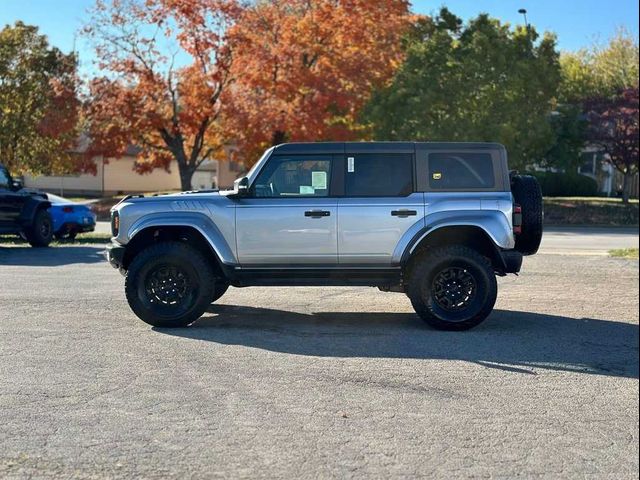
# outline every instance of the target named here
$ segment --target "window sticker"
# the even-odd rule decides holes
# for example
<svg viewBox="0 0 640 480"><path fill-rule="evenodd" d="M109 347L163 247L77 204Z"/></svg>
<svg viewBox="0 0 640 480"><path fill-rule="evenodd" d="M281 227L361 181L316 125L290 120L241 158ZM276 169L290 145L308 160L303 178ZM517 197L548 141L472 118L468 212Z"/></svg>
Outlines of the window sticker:
<svg viewBox="0 0 640 480"><path fill-rule="evenodd" d="M440 180L442 178L442 174L439 172L434 172L432 176L434 180Z"/></svg>
<svg viewBox="0 0 640 480"><path fill-rule="evenodd" d="M323 171L312 171L312 185L313 189L323 190L327 190L327 172Z"/></svg>
<svg viewBox="0 0 640 480"><path fill-rule="evenodd" d="M299 188L299 193L302 195L311 195L315 194L315 190L313 186L309 186L301 185Z"/></svg>

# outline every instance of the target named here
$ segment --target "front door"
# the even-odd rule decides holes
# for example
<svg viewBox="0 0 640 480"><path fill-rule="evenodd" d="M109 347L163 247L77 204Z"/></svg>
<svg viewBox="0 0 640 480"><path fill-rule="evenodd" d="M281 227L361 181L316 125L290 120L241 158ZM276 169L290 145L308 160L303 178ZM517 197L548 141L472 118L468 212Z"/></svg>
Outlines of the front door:
<svg viewBox="0 0 640 480"><path fill-rule="evenodd" d="M237 255L242 266L298 266L320 264L337 264L337 199L329 196L333 160L331 155L280 155L271 157L258 175L250 190L249 195L238 199L236 209Z"/></svg>
<svg viewBox="0 0 640 480"><path fill-rule="evenodd" d="M425 209L423 193L414 192L413 169L413 153L347 153L344 197L339 199L338 208L338 241L339 263L343 265L379 266L386 267L391 265L394 251L403 236L416 225L423 226Z"/></svg>
<svg viewBox="0 0 640 480"><path fill-rule="evenodd" d="M24 195L13 190L11 178L6 170L0 166L0 230L9 231L15 230L19 216L21 212L24 201Z"/></svg>

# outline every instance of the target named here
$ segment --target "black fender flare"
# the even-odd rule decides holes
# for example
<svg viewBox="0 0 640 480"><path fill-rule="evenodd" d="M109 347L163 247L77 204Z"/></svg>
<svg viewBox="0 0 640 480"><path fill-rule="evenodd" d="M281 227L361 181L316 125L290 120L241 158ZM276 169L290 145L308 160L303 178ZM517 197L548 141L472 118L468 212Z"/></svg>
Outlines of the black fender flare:
<svg viewBox="0 0 640 480"><path fill-rule="evenodd" d="M22 210L19 220L20 225L24 228L28 227L32 225L36 214L39 210L43 209L47 209L51 207L51 203L47 200L41 199L42 198L29 197L25 203Z"/></svg>
<svg viewBox="0 0 640 480"><path fill-rule="evenodd" d="M500 275L519 272L522 262L522 253L512 250L506 250L502 249L492 241L487 232L483 231L484 237L481 244L483 248L479 252L490 258L495 271ZM429 241L429 234L434 233L438 230L427 227L422 227L413 237L406 247L403 253L400 264L404 268L408 265L415 251L420 245ZM459 228L478 230L482 230L480 227L468 225L461 225L448 228L452 229ZM473 244L468 246L476 248Z"/></svg>

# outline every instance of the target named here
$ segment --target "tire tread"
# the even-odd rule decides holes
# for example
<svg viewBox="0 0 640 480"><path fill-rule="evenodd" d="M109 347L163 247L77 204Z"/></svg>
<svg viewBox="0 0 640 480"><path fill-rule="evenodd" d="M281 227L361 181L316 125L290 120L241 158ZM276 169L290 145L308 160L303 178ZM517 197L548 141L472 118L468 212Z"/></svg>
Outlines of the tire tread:
<svg viewBox="0 0 640 480"><path fill-rule="evenodd" d="M215 275L209 263L198 250L182 242L170 241L158 243L148 247L137 254L129 266L125 280L125 292L128 303L136 315L145 322L156 327L173 328L186 327L201 317L211 303L214 296L215 280ZM193 308L187 314L180 318L171 320L159 318L140 308L136 294L137 272L150 260L159 256L161 257L167 255L183 256L186 261L190 261L198 272L201 291L200 297Z"/></svg>
<svg viewBox="0 0 640 480"><path fill-rule="evenodd" d="M487 258L472 248L464 245L450 245L426 250L415 258L411 263L407 272L408 283L407 294L416 313L429 325L440 330L451 330L458 331L470 329L476 326L486 319L493 309L497 296L497 284L491 261ZM488 277L490 291L488 295L488 300L474 317L468 320L457 322L449 322L441 319L433 310L429 302L424 302L422 298L421 285L424 278L428 276L431 269L437 264L459 258L469 259L482 269Z"/></svg>

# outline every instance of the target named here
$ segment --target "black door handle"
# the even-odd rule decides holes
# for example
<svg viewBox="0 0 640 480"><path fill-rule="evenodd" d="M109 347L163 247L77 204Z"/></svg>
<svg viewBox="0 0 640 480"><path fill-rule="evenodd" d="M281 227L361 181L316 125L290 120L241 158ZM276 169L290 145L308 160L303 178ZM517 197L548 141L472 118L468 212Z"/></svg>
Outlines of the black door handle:
<svg viewBox="0 0 640 480"><path fill-rule="evenodd" d="M305 211L304 215L307 217L317 218L326 217L330 216L330 211L312 210L314 211Z"/></svg>
<svg viewBox="0 0 640 480"><path fill-rule="evenodd" d="M390 212L392 216L405 217L418 215L416 210L394 210Z"/></svg>

